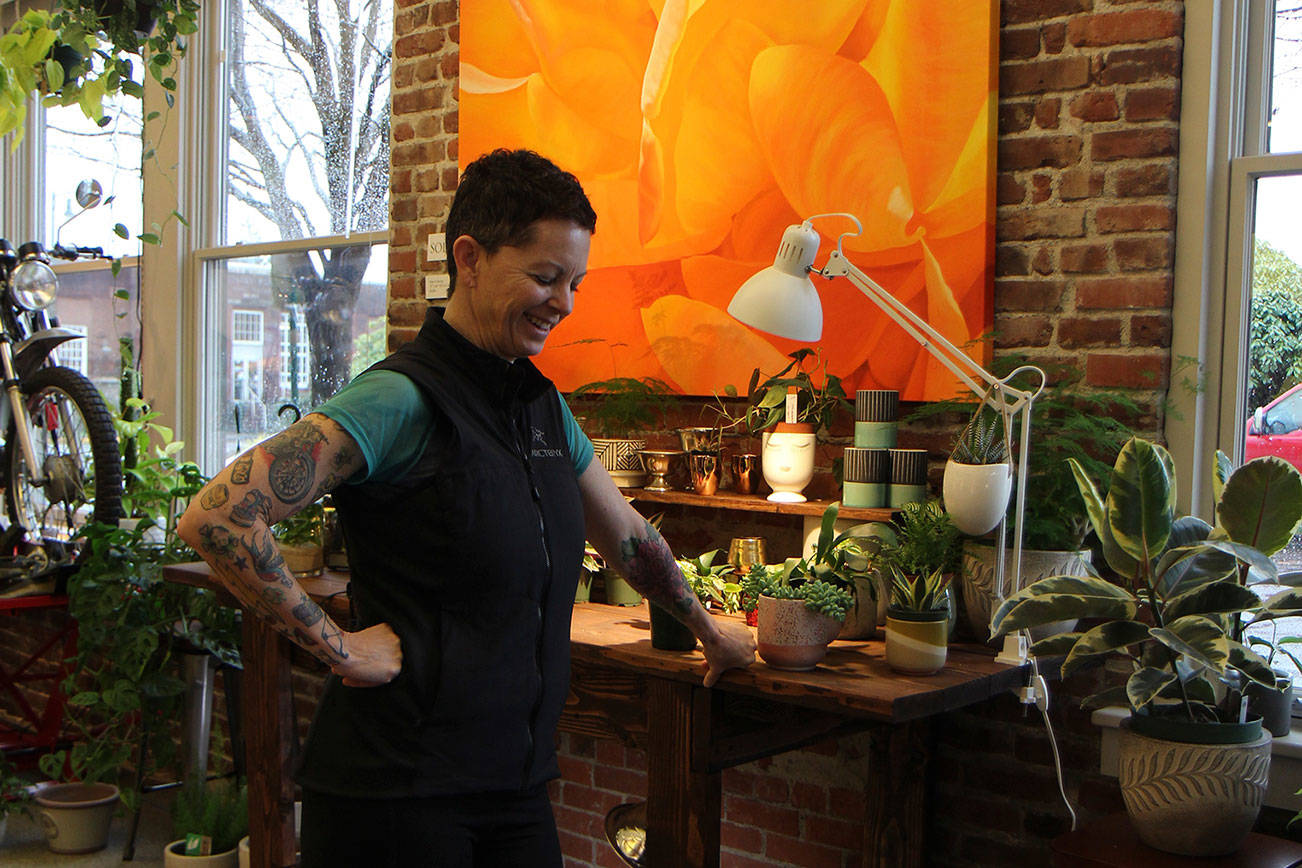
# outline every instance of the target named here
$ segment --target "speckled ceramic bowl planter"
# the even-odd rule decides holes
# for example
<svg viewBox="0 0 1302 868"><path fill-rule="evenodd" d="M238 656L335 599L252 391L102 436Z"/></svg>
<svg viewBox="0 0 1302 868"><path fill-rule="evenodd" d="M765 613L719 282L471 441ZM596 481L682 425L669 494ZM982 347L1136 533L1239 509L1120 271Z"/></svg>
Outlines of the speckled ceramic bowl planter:
<svg viewBox="0 0 1302 868"><path fill-rule="evenodd" d="M758 631L757 642L759 656L772 668L791 671L803 671L812 669L826 656L828 644L835 638L843 622L809 610L803 600L787 600L761 596L758 601Z"/></svg>

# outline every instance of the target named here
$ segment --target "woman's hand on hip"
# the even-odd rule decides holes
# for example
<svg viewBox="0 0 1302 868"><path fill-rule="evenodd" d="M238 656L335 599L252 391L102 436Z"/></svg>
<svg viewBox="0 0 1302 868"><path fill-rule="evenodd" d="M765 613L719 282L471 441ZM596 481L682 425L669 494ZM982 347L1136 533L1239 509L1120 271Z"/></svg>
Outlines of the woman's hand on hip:
<svg viewBox="0 0 1302 868"><path fill-rule="evenodd" d="M345 648L348 658L333 665L330 671L341 677L343 685L353 687L372 687L386 684L396 678L402 667L402 652L399 637L387 623L381 623L362 630L345 634Z"/></svg>

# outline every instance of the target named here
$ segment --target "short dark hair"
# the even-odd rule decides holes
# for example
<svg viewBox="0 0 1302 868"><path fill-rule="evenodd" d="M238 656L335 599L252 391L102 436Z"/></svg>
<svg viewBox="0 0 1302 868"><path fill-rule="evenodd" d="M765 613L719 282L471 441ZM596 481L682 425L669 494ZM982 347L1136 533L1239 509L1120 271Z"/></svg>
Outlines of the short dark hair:
<svg viewBox="0 0 1302 868"><path fill-rule="evenodd" d="M530 243L533 223L542 219L563 219L571 221L591 232L595 232L596 215L577 178L533 151L498 149L477 158L467 166L459 182L446 222L445 232L447 263L452 292L456 285L456 268L452 245L459 236L469 235L489 253L494 253L504 246L523 246Z"/></svg>

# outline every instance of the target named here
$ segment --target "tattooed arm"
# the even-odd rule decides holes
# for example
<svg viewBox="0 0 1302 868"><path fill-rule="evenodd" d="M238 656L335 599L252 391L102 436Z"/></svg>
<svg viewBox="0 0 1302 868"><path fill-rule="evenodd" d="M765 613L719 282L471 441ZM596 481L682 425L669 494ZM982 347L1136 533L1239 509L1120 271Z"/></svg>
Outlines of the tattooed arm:
<svg viewBox="0 0 1302 868"><path fill-rule="evenodd" d="M708 668L703 684L709 688L728 668L744 668L754 661L755 641L749 630L743 625L710 617L687 584L668 545L658 532L629 505L600 463L594 459L578 480L583 498L588 538L609 564L626 577L631 584L647 597L672 613L701 640Z"/></svg>
<svg viewBox="0 0 1302 868"><path fill-rule="evenodd" d="M272 627L321 660L353 687L391 682L401 667L401 653L397 637L386 623L353 633L345 632L304 592L286 566L269 528L276 522L304 508L364 466L365 460L353 439L336 422L320 414L312 414L244 453L214 477L192 502L177 524L180 536L210 564L216 577L246 608L265 618Z"/></svg>

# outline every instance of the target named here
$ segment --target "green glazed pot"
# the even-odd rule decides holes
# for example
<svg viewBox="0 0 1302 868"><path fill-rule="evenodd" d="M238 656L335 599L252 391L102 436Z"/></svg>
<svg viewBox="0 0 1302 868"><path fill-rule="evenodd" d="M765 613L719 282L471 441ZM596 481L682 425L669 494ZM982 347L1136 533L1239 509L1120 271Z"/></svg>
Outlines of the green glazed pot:
<svg viewBox="0 0 1302 868"><path fill-rule="evenodd" d="M669 612L653 602L648 601L650 612L651 634L651 644L655 649L673 651L693 651L696 647L697 639L690 629Z"/></svg>

